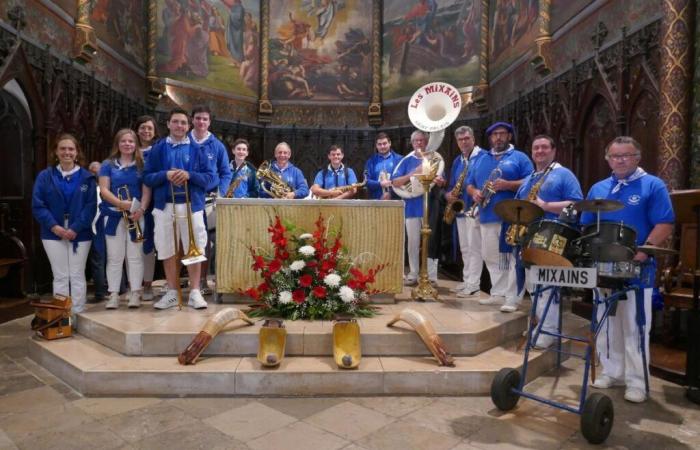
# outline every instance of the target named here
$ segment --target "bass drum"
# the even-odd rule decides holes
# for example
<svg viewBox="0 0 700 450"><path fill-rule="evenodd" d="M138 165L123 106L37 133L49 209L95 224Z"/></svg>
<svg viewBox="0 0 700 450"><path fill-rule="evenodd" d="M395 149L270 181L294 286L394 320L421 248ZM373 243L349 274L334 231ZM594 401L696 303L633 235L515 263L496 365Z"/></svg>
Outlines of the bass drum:
<svg viewBox="0 0 700 450"><path fill-rule="evenodd" d="M621 222L613 222L601 221L599 231L597 231L597 224L591 224L585 227L583 231L582 248L582 257L587 260L609 262L613 262L628 261L632 260L636 252L636 230L629 226L625 225Z"/></svg>
<svg viewBox="0 0 700 450"><path fill-rule="evenodd" d="M522 259L526 266L534 265L568 267L573 267L573 262L579 253L578 240L581 235L579 230L561 221L545 219L531 223L528 227L522 249Z"/></svg>

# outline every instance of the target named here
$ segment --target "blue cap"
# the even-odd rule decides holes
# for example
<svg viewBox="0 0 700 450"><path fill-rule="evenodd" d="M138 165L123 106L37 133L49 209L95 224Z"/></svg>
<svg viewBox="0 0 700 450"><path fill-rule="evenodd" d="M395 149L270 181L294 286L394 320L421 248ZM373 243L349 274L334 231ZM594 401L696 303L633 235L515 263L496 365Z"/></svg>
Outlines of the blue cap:
<svg viewBox="0 0 700 450"><path fill-rule="evenodd" d="M486 129L486 136L488 137L498 128L505 128L510 134L514 134L514 130L512 125L506 122L496 122L494 123Z"/></svg>

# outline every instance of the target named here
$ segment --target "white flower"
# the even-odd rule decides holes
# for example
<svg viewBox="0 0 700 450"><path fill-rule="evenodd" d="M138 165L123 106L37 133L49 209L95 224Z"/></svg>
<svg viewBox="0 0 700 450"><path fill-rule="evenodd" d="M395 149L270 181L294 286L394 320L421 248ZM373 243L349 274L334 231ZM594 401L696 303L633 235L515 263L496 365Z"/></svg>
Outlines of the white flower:
<svg viewBox="0 0 700 450"><path fill-rule="evenodd" d="M285 304L290 303L292 300L292 293L289 291L281 291L278 298L280 303Z"/></svg>
<svg viewBox="0 0 700 450"><path fill-rule="evenodd" d="M315 248L309 245L306 245L299 248L299 252L306 256L310 256L314 254L315 252Z"/></svg>
<svg viewBox="0 0 700 450"><path fill-rule="evenodd" d="M333 273L326 275L324 278L324 282L327 286L331 287L335 287L339 286L339 285L341 278L339 275Z"/></svg>
<svg viewBox="0 0 700 450"><path fill-rule="evenodd" d="M290 264L290 269L295 272L297 272L301 270L305 267L306 263L302 260L296 260Z"/></svg>
<svg viewBox="0 0 700 450"><path fill-rule="evenodd" d="M309 239L313 237L312 234L309 233L305 233L299 236L299 238L300 240L304 240Z"/></svg>
<svg viewBox="0 0 700 450"><path fill-rule="evenodd" d="M339 292L340 296L343 302L349 303L353 301L355 299L355 295L354 290L347 286L341 286Z"/></svg>

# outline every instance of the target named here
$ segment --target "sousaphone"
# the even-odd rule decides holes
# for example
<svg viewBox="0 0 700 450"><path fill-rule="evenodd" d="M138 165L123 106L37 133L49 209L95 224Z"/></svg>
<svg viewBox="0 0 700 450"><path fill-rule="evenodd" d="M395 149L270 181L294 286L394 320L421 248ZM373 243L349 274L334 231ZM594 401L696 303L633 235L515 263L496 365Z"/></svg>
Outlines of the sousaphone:
<svg viewBox="0 0 700 450"><path fill-rule="evenodd" d="M445 129L451 125L457 118L462 108L462 102L460 93L454 86L441 82L431 82L419 88L410 99L408 106L408 115L413 126L422 131L429 133L429 140L424 153L430 162L431 168L436 174L442 176L444 172L445 163L443 158L437 151L444 137ZM407 199L423 195L423 187L417 177L411 177L409 182L400 187L392 186L397 195Z"/></svg>

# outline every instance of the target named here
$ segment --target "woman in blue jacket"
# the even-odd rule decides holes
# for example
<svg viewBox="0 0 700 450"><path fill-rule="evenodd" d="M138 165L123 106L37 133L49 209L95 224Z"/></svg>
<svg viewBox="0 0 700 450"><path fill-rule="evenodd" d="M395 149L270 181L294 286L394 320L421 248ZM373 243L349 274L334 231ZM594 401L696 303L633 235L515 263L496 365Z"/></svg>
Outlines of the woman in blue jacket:
<svg viewBox="0 0 700 450"><path fill-rule="evenodd" d="M81 154L79 144L76 138L69 134L63 134L58 139L54 148L57 165L41 171L36 179L33 190L32 205L33 216L40 223L40 236L52 268L53 278L53 293L72 296L73 312L78 313L84 311L86 299L86 286L85 267L93 236L91 225L96 212L96 185L94 175L79 165Z"/></svg>
<svg viewBox="0 0 700 450"><path fill-rule="evenodd" d="M143 242L136 239L135 230L129 231L124 216L125 211L134 227L137 222L141 231L144 227L143 217L150 202L151 189L143 185L143 169L144 163L140 151L137 147L137 135L132 129L121 129L116 133L111 154L102 164L99 176L100 193L104 201L100 209L107 250L107 262L106 269L110 298L106 305L106 309L117 309L119 304L119 291L125 256L127 260L127 276L130 286L129 308L135 308L140 306L144 267L143 250Z"/></svg>
<svg viewBox="0 0 700 450"><path fill-rule="evenodd" d="M156 257L154 243L154 229L153 208L152 203L145 209L144 220L144 227L143 231L145 239L143 243L144 263L143 284L142 299L148 301L153 300L152 282L154 278L156 262ZM153 144L158 140L156 121L152 116L146 115L137 118L134 126L138 139L138 144L144 164L147 159Z"/></svg>

